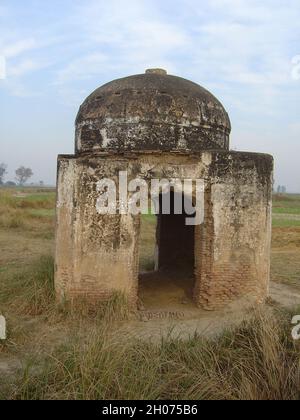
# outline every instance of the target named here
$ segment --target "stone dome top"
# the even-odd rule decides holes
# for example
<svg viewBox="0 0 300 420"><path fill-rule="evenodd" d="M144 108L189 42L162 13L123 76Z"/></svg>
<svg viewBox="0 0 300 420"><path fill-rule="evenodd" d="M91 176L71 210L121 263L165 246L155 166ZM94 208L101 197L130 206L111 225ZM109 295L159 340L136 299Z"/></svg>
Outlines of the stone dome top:
<svg viewBox="0 0 300 420"><path fill-rule="evenodd" d="M196 151L217 149L228 150L231 125L227 112L219 101L207 90L195 83L179 77L168 75L166 71L161 69L148 69L146 73L115 80L95 90L84 102L80 108L76 121L76 152L81 153L105 150L129 150Z"/></svg>

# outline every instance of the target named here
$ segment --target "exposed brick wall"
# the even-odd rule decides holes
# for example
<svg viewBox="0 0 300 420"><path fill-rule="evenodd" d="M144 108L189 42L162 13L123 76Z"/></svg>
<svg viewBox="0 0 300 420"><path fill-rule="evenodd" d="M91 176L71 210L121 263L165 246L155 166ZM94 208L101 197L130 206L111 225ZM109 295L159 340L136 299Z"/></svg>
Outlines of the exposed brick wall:
<svg viewBox="0 0 300 420"><path fill-rule="evenodd" d="M271 206L272 172L269 158L264 159L259 154L257 161L252 154L239 154L238 159L233 160L231 155L223 156L219 159L215 156L216 166L210 170L210 177L211 188L206 190L206 202L205 221L196 238L196 246L200 248L197 252L199 256L196 271L197 282L195 292L195 300L202 307L209 310L217 309L239 298L247 297L255 302L263 302L268 295L271 231Z"/></svg>
<svg viewBox="0 0 300 420"><path fill-rule="evenodd" d="M200 226L196 226L195 237L195 253L196 257L195 278L196 278L194 294L194 298L197 303L203 307L206 308L210 299L214 299L211 289L213 280L212 278L214 235L214 223L212 211L211 194L211 185L207 185L205 190L204 217L204 223Z"/></svg>

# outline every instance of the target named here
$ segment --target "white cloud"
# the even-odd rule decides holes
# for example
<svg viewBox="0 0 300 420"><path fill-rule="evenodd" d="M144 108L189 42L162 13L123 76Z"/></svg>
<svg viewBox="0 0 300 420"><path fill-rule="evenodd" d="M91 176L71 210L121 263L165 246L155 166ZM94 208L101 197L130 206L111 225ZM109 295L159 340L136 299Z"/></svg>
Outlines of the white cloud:
<svg viewBox="0 0 300 420"><path fill-rule="evenodd" d="M213 91L224 103L231 115L234 130L238 134L237 145L244 144L242 148L255 150L260 145L272 152L273 136L277 134L275 142L283 138L294 145L299 138L298 116L300 83L297 79L297 63L293 64L292 58L300 55L300 0L211 0L207 2L196 0L109 0L74 1L62 2L55 18L56 3L51 7L52 19L49 19L42 6L20 26L22 14L28 5L23 2L17 7L11 2L6 2L10 12L0 29L0 55L4 51L7 58L8 79L1 82L1 88L6 88L10 95L26 96L33 95L31 85L37 90L49 91L76 109L83 98L99 85L114 78L142 72L149 67L164 67L170 73L189 78ZM39 72L34 84L31 76L33 72ZM9 12L0 6L0 14ZM51 71L40 71L51 65ZM277 153L283 153L281 149Z"/></svg>
<svg viewBox="0 0 300 420"><path fill-rule="evenodd" d="M6 61L5 57L0 55L0 80L4 80L6 77Z"/></svg>
<svg viewBox="0 0 300 420"><path fill-rule="evenodd" d="M37 48L37 43L35 39L33 38L27 38L29 39L24 39L8 45L2 46L1 53L7 58L13 58L25 52L31 51L33 49Z"/></svg>
<svg viewBox="0 0 300 420"><path fill-rule="evenodd" d="M4 81L4 85L7 90L11 96L17 97L20 98L25 98L37 96L39 95L37 93L33 91L18 79L19 78L13 79L8 78Z"/></svg>
<svg viewBox="0 0 300 420"><path fill-rule="evenodd" d="M1 17L6 17L7 13L7 9L4 5L0 5L0 17L3 18Z"/></svg>
<svg viewBox="0 0 300 420"><path fill-rule="evenodd" d="M72 82L78 80L82 80L90 78L91 76L99 74L103 68L104 65L107 65L108 59L104 54L99 53L95 54L91 54L75 60L69 64L63 69L58 72L56 84L63 84L68 82Z"/></svg>
<svg viewBox="0 0 300 420"><path fill-rule="evenodd" d="M1 86L6 88L10 95L18 97L26 97L38 95L35 88L34 90L26 84L26 77L33 73L41 70L53 65L54 61L52 60L45 54L46 48L54 44L58 40L54 37L51 37L37 41L36 37L31 37L20 39L20 36L13 34L14 41L7 41L9 36L6 37L6 41L2 40L0 44L0 52L5 59L6 67L6 81Z"/></svg>
<svg viewBox="0 0 300 420"><path fill-rule="evenodd" d="M158 3L154 1L147 2L139 0L132 0L124 5L124 0L112 0L108 2L91 1L80 6L74 19L75 23L80 27L83 35L95 48L99 47L109 51L114 61L118 60L120 66L130 68L134 65L139 68L143 62L148 62L152 59L152 67L157 61L164 62L168 61L168 55L186 47L190 41L186 30L168 21L168 17L162 16L159 12Z"/></svg>
<svg viewBox="0 0 300 420"><path fill-rule="evenodd" d="M23 60L17 64L16 65L8 66L8 72L7 70L8 77L19 77L31 72L39 70L45 67L45 64L40 63L34 61L30 59L25 59L27 60Z"/></svg>
<svg viewBox="0 0 300 420"><path fill-rule="evenodd" d="M81 43L80 53L62 68L58 71L55 83L61 87L59 89L65 103L74 103L74 98L78 97L78 87L75 83L97 77L97 84L105 80L109 81L113 75L119 76L139 73L150 67L164 67L170 72L176 73L176 62L169 58L170 53L176 54L179 49L185 48L189 41L186 31L172 24L159 14L154 2L148 2L137 0L132 0L124 6L124 1L118 0L112 0L108 2L92 0L86 3L81 3L72 16L72 23L81 35Z"/></svg>

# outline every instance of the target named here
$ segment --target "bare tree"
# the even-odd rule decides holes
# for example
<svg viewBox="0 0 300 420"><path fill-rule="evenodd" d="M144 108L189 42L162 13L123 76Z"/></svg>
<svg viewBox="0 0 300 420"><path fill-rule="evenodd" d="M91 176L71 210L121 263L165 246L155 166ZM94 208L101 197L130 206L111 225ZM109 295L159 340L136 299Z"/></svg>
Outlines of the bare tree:
<svg viewBox="0 0 300 420"><path fill-rule="evenodd" d="M7 166L3 163L1 163L0 166L0 185L3 185L4 181L4 178L7 172Z"/></svg>
<svg viewBox="0 0 300 420"><path fill-rule="evenodd" d="M19 185L24 185L33 175L33 173L31 169L30 168L26 168L23 166L21 166L15 171L16 175L16 179Z"/></svg>

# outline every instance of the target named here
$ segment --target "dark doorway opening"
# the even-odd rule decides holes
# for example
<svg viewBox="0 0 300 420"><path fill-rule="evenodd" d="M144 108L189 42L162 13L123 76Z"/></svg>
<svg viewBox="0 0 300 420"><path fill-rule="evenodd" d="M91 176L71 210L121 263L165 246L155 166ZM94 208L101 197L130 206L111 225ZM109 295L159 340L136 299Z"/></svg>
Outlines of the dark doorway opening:
<svg viewBox="0 0 300 420"><path fill-rule="evenodd" d="M169 214L163 214L163 195L159 195L159 214L151 216L143 216L142 220L142 224L140 258L140 272L139 293L140 299L145 309L168 310L182 311L185 305L193 305L193 294L195 282L194 276L195 260L195 226L191 226L186 224L187 218L195 217L195 214L186 214L183 194L177 194L172 191L169 193L170 203ZM179 205L175 206L175 199L182 201L182 210L181 214L177 214ZM151 250L151 259L145 259L146 254L149 258L149 250ZM147 260L147 266L143 262Z"/></svg>
<svg viewBox="0 0 300 420"><path fill-rule="evenodd" d="M158 270L179 271L185 272L187 274L194 274L195 249L195 226L191 226L187 225L187 218L194 217L195 213L192 215L188 215L185 211L184 194L175 194L172 190L170 193L170 214L163 214L162 210L163 206L163 197L161 194L159 199L160 203L160 211L157 222L157 239L158 255L157 266ZM181 214L176 214L175 200L181 201L182 210Z"/></svg>

